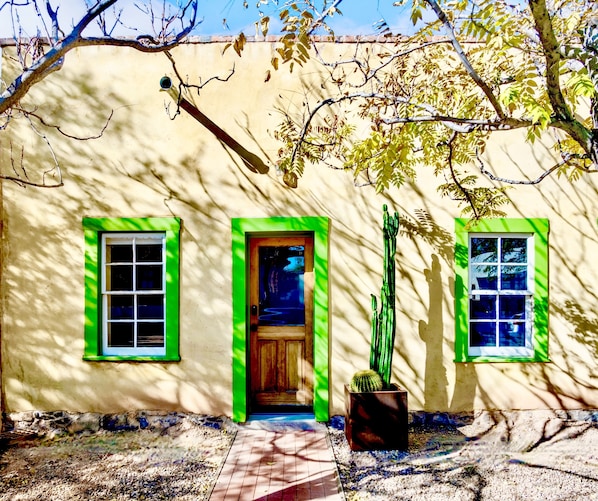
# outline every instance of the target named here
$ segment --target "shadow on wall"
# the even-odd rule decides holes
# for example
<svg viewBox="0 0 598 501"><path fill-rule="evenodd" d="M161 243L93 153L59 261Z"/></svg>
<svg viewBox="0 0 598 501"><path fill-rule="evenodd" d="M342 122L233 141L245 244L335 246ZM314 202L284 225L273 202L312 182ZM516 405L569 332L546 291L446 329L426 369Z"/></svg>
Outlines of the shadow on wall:
<svg viewBox="0 0 598 501"><path fill-rule="evenodd" d="M432 255L431 264L429 269L424 270L429 292L428 311L428 321L420 320L419 325L419 336L425 344L426 355L424 381L424 410L431 410L446 409L448 405L448 382L444 365L443 346L444 342L443 321L443 287L441 273L441 265L437 255Z"/></svg>
<svg viewBox="0 0 598 501"><path fill-rule="evenodd" d="M101 410L152 409L206 411L211 405L224 413L229 405L230 365L212 361L230 359L230 337L222 334L230 331L230 306L221 302L218 297L227 297L227 260L223 255L223 234L228 234L230 217L210 193L215 187L205 187L197 160L201 156L202 144L212 139L200 133L193 153L176 162L159 154L168 149L168 143L131 126L139 121L138 110L108 89L93 88L91 75L80 75L73 78L54 80L43 84L50 95L72 95L74 100L45 98L39 108L40 115L51 116L65 128L78 122L80 109L85 108L85 121L91 130L101 129L112 106L117 109L103 137L94 141L67 141L51 128L46 133L62 162L66 187L54 190L38 190L9 184L5 227L8 240L3 267L6 272L3 294L7 309L5 320L9 336L5 340L5 389L7 410L37 409L87 411ZM185 316L180 319L184 349L202 354L194 359L184 354L181 364L152 364L83 362L83 240L81 222L83 216L121 217L132 216L181 216L184 222L183 237L186 243L183 265L187 271L181 284L182 294L181 311L193 311L192 319ZM232 163L207 167L225 170L230 176L219 187L222 191L249 192L251 184L245 168ZM42 139L23 133L22 144L25 148L27 165L31 172L47 164L48 158ZM163 122L171 125L163 110L160 95L156 101L158 114L164 115ZM3 155L3 169L11 168L5 162L9 155ZM206 294L209 289L224 291L220 294ZM208 225L220 231L201 231ZM16 147L21 135L12 136ZM148 128L154 121L154 117L147 117Z"/></svg>
<svg viewBox="0 0 598 501"><path fill-rule="evenodd" d="M419 243L425 243L436 252L431 255L429 267L423 270L428 289L427 306L427 320L420 319L418 325L419 336L425 347L425 367L423 381L423 406L425 411L434 412L448 410L455 412L469 411L473 409L478 383L475 364L455 364L454 383L449 385L446 363L452 356L452 332L445 334L444 330L445 322L443 310L452 311L453 295L445 299L445 292L454 292L453 273L454 239L452 234L435 223L432 217L424 210L415 210L415 218L402 217L401 235ZM443 281L443 263L448 272ZM449 388L452 388L453 393L449 404ZM444 352L445 345L450 352Z"/></svg>
<svg viewBox="0 0 598 501"><path fill-rule="evenodd" d="M98 402L98 409L188 409L196 412L215 407L225 413L230 409L230 362L231 344L231 315L230 294L230 251L230 218L240 216L238 206L258 217L282 215L326 215L332 218L331 240L335 257L331 272L336 303L353 305L348 321L340 311L334 310L334 362L366 361L369 342L369 291L377 292L381 263L379 236L380 209L385 202L401 214L401 235L409 244L397 248L397 309L408 335L397 334L394 375L410 383L406 390L418 394L426 410L470 411L478 394L490 408L493 402L481 384L476 364L453 364L453 332L445 332L446 312L453 311L454 230L438 224L431 214L446 214L447 208L432 205L430 197L413 185L402 188L413 191L404 205L395 191L374 198L371 188L354 188L345 206L347 215L334 212L329 193L352 186L350 175L338 171L329 181L289 191L273 173L267 176L253 175L231 151L214 144L214 138L192 119L182 116L172 123L162 109L163 96L157 95L152 107L136 107L108 89L94 88L92 75L83 74L72 78L52 78L38 89L47 94L38 111L66 124L78 124L82 108L90 129L101 129L109 112L107 102L117 110L104 136L96 141L66 141L53 130L46 131L64 162L65 187L59 190L41 191L7 185L5 231L8 237L3 266L5 320L10 339L5 338L4 376L9 409L26 409L31 401L43 409L79 410L80 402ZM178 216L183 220L181 331L182 362L178 364L83 363L83 245L81 217L120 216ZM574 257L554 238L553 266L566 275L566 282L551 281L552 313L573 329L577 351L561 343L563 332L551 339L552 352L562 347L561 364L524 366L521 370L526 377L518 380L515 372L504 372L519 388L525 385L541 399L547 394L562 395L562 402L584 405L584 397L562 384L598 357L598 320L589 312L597 297L583 277L587 248ZM596 243L595 217L582 198L563 200L558 195L544 197L566 238ZM42 138L25 139L30 165L43 166L48 161ZM174 136L192 127L192 144L183 152L173 151L173 143L164 130ZM593 217L594 228L577 228L566 219L572 205L578 213ZM597 373L594 364L576 383L590 389ZM246 147L261 152L265 163L270 163L257 136ZM360 326L358 336L342 336L343 328L354 330L353 321ZM571 290L587 292L587 298L569 298ZM244 116L244 130L253 131L251 117ZM591 185L587 195L596 198L598 191ZM121 74L115 88L131 77ZM423 305L417 312L408 308L413 304ZM66 94L74 97L66 100L55 98ZM409 295L402 305L401 294ZM546 399L549 408L555 401Z"/></svg>

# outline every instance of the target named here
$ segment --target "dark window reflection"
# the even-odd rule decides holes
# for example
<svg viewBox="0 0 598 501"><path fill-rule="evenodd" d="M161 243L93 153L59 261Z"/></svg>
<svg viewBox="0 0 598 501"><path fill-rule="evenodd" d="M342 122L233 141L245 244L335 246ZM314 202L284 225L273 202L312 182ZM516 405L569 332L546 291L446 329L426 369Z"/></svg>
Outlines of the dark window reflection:
<svg viewBox="0 0 598 501"><path fill-rule="evenodd" d="M525 322L501 322L499 326L499 340L500 346L511 347L525 347Z"/></svg>
<svg viewBox="0 0 598 501"><path fill-rule="evenodd" d="M133 245L112 244L107 246L106 258L108 263L131 263L133 260Z"/></svg>
<svg viewBox="0 0 598 501"><path fill-rule="evenodd" d="M492 296L479 296L475 298L470 300L470 315L472 319L496 319L496 296Z"/></svg>
<svg viewBox="0 0 598 501"><path fill-rule="evenodd" d="M137 290L162 290L162 265L139 265L136 269L137 274L136 283Z"/></svg>
<svg viewBox="0 0 598 501"><path fill-rule="evenodd" d="M472 322L470 325L470 346L475 347L492 347L496 346L496 322Z"/></svg>
<svg viewBox="0 0 598 501"><path fill-rule="evenodd" d="M134 297L131 295L112 295L107 297L108 303L108 318L112 320L129 319L134 319Z"/></svg>
<svg viewBox="0 0 598 501"><path fill-rule="evenodd" d="M138 325L138 347L160 347L164 345L164 326L163 322L140 322Z"/></svg>
<svg viewBox="0 0 598 501"><path fill-rule="evenodd" d="M108 268L109 273L108 280L108 289L114 291L131 291L133 288L133 265L114 265Z"/></svg>
<svg viewBox="0 0 598 501"><path fill-rule="evenodd" d="M137 317L140 319L160 319L164 318L164 295L159 294L157 295L139 295L137 299L138 305L137 304L138 313Z"/></svg>
<svg viewBox="0 0 598 501"><path fill-rule="evenodd" d="M134 347L134 324L131 322L118 322L112 323L108 323L108 346L113 347Z"/></svg>
<svg viewBox="0 0 598 501"><path fill-rule="evenodd" d="M523 238L501 238L501 261L507 263L523 263L527 262L527 239Z"/></svg>
<svg viewBox="0 0 598 501"><path fill-rule="evenodd" d="M496 290L498 285L498 265L472 265L471 269L472 281L472 290Z"/></svg>
<svg viewBox="0 0 598 501"><path fill-rule="evenodd" d="M259 324L264 325L305 325L304 287L304 246L283 246L271 247L259 247Z"/></svg>
<svg viewBox="0 0 598 501"><path fill-rule="evenodd" d="M136 247L136 258L138 262L162 262L162 244L137 244Z"/></svg>
<svg viewBox="0 0 598 501"><path fill-rule="evenodd" d="M498 261L497 244L497 238L485 238L475 237L471 239L471 261L475 263L484 262L491 262L495 263Z"/></svg>
<svg viewBox="0 0 598 501"><path fill-rule="evenodd" d="M526 296L500 296L500 304L499 308L500 312L500 319L525 319Z"/></svg>
<svg viewBox="0 0 598 501"><path fill-rule="evenodd" d="M501 280L501 290L527 290L527 266L508 266L506 265L502 267Z"/></svg>

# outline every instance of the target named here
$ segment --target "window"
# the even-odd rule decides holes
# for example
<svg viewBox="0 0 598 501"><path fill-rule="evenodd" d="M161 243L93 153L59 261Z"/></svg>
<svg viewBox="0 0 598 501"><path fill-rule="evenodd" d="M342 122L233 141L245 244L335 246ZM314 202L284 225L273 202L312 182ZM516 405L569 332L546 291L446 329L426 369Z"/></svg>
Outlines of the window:
<svg viewBox="0 0 598 501"><path fill-rule="evenodd" d="M548 298L547 273L548 222L543 219L498 219L482 221L468 228L468 220L458 219L456 223L456 266L457 270L456 291L456 361L548 361L547 340L548 336L547 313Z"/></svg>
<svg viewBox="0 0 598 501"><path fill-rule="evenodd" d="M175 218L151 218L129 219L103 218L83 218L86 243L86 295L85 360L179 360L178 339L179 289L179 241L180 221Z"/></svg>

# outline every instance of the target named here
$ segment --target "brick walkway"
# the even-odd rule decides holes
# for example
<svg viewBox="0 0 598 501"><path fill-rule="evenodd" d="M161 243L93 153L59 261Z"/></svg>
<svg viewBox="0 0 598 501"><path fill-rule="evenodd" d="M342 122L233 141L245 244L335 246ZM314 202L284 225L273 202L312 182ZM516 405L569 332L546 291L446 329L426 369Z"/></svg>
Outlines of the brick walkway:
<svg viewBox="0 0 598 501"><path fill-rule="evenodd" d="M247 425L241 425L212 493L210 501L257 501L316 500L341 501L345 498L340 490L333 454L328 444L325 425L317 424L308 427L286 426L261 426L251 422Z"/></svg>

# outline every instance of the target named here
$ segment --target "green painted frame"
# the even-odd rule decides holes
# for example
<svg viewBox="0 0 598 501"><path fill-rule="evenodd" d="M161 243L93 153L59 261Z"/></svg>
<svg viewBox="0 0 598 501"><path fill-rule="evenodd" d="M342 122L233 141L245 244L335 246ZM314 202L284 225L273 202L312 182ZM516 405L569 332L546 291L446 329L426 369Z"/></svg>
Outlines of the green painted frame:
<svg viewBox="0 0 598 501"><path fill-rule="evenodd" d="M180 231L181 223L179 218L83 218L83 226L85 242L85 326L84 331L85 343L83 360L91 361L179 361L179 305ZM101 307L101 296L100 289L101 265L100 259L101 233L106 232L147 232L156 231L165 232L166 260L166 354L159 356L102 356Z"/></svg>
<svg viewBox="0 0 598 501"><path fill-rule="evenodd" d="M548 285L548 244L549 224L548 219L539 218L521 219L502 218L483 220L475 223L468 219L459 218L455 220L455 269L456 273L455 286L455 362L549 362L548 341L549 326L548 321L549 290ZM471 356L468 353L468 313L469 307L468 288L469 233L534 233L534 273L535 289L534 293L533 356L529 357Z"/></svg>
<svg viewBox="0 0 598 501"><path fill-rule="evenodd" d="M249 263L248 256L248 239L252 236L271 236L298 233L313 233L314 243L314 306L313 310L314 346L314 414L317 421L324 422L329 420L329 277L328 269L329 239L329 217L299 217L243 218L233 218L231 223L232 239L232 247L233 339L233 420L237 422L245 422L248 416L247 401L247 371L248 295L247 279Z"/></svg>

